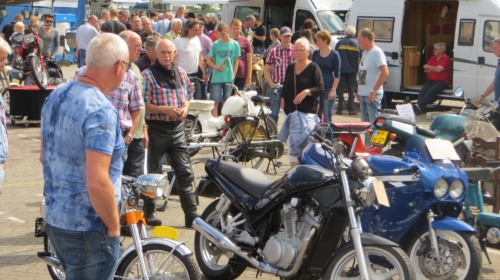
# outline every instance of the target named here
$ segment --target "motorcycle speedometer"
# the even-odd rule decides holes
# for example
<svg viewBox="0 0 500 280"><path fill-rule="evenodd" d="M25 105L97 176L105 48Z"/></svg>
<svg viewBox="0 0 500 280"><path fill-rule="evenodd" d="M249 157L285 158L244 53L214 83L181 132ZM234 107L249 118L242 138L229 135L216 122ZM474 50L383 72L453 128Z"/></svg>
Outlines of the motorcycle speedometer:
<svg viewBox="0 0 500 280"><path fill-rule="evenodd" d="M459 180L455 180L450 186L450 196L455 199L459 198L463 193L464 191L464 187L463 183Z"/></svg>
<svg viewBox="0 0 500 280"><path fill-rule="evenodd" d="M29 34L24 35L24 39L25 43L29 44L35 41L35 38L33 33L29 33Z"/></svg>
<svg viewBox="0 0 500 280"><path fill-rule="evenodd" d="M435 184L434 185L434 194L435 194L437 198L442 198L447 193L448 189L448 184L445 179L440 178L442 179L437 180Z"/></svg>

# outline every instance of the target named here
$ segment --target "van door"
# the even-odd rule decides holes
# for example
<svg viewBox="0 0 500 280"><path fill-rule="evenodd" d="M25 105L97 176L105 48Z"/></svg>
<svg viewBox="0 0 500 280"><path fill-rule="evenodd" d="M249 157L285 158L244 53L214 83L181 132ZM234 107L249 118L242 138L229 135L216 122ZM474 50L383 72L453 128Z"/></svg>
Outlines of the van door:
<svg viewBox="0 0 500 280"><path fill-rule="evenodd" d="M402 32L405 1L397 1L388 1L389 3L381 5L379 1L353 1L349 21L349 25L355 26L357 31L366 28L370 28L375 33L375 44L385 52L389 71L389 75L384 86L384 92L400 92L400 88L402 83L402 52L401 39Z"/></svg>
<svg viewBox="0 0 500 280"><path fill-rule="evenodd" d="M479 19L477 46L477 87L476 96L481 95L494 79L495 70L498 66L498 59L494 54L492 50L492 44L496 37L500 37L500 17L486 16L488 17L482 16Z"/></svg>
<svg viewBox="0 0 500 280"><path fill-rule="evenodd" d="M292 29L293 12L295 4L295 0L288 1L274 0L266 0L264 4L265 7L264 16L265 21L264 22L267 30L267 34L269 34L269 30L273 28L277 28L279 29L284 26L288 26ZM267 40L269 40L269 36L267 36Z"/></svg>

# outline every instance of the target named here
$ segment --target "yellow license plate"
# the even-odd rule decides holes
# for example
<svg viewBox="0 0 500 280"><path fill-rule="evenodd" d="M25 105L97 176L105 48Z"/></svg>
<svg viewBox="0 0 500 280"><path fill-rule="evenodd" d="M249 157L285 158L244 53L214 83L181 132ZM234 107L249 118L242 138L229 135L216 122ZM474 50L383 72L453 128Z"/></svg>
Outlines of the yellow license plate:
<svg viewBox="0 0 500 280"><path fill-rule="evenodd" d="M370 144L384 146L386 143L387 138L389 134L389 131L381 130L374 130L373 134L372 135L369 140Z"/></svg>
<svg viewBox="0 0 500 280"><path fill-rule="evenodd" d="M163 226L155 226L153 232L153 237L162 238L167 238L173 240L177 240L178 238L178 230L174 228Z"/></svg>

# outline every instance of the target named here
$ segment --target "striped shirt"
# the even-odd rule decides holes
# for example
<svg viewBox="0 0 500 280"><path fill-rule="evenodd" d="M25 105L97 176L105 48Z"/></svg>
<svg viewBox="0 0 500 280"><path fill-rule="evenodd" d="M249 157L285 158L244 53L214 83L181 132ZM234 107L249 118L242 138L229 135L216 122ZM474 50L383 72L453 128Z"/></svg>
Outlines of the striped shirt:
<svg viewBox="0 0 500 280"><path fill-rule="evenodd" d="M142 75L144 79L143 89L144 101L145 104L151 104L161 106L174 106L178 108L185 108L185 102L192 99L194 90L185 71L182 68L178 67L180 76L183 86L179 89L170 89L164 88L159 85L154 77L152 72L149 68L143 71ZM145 120L174 121L178 121L177 117L176 119L160 113L151 114L145 113Z"/></svg>
<svg viewBox="0 0 500 280"><path fill-rule="evenodd" d="M139 110L144 107L142 100L139 83L137 76L131 70L127 70L125 74L122 82L118 88L110 93L110 97L112 105L117 109L118 113L118 117L121 129L126 130L132 128L133 125L131 113L129 112ZM85 66L76 71L74 79L76 81L85 75L87 67Z"/></svg>
<svg viewBox="0 0 500 280"><path fill-rule="evenodd" d="M76 41L79 49L84 50L86 50L90 41L96 36L100 34L99 33L93 26L88 23L82 25L77 29L76 34Z"/></svg>
<svg viewBox="0 0 500 280"><path fill-rule="evenodd" d="M287 67L295 60L294 53L294 47L292 44L288 49L284 49L282 45L278 45L271 50L268 55L265 63L272 66L271 77L274 82L283 84Z"/></svg>

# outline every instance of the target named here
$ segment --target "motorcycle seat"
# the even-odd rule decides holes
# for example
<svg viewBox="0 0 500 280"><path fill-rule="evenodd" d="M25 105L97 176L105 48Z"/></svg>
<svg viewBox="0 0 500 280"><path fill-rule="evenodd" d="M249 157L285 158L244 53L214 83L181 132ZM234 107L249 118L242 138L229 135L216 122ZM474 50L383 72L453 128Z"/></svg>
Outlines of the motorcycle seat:
<svg viewBox="0 0 500 280"><path fill-rule="evenodd" d="M189 109L192 110L212 110L213 107L215 102L211 100L191 100L190 103Z"/></svg>
<svg viewBox="0 0 500 280"><path fill-rule="evenodd" d="M436 136L436 134L432 131L419 126L416 126L416 131L417 133L430 138L435 138Z"/></svg>
<svg viewBox="0 0 500 280"><path fill-rule="evenodd" d="M358 122L354 123L342 122L331 122L330 125L334 133L356 134L366 133L364 132L370 127L370 123L368 122Z"/></svg>
<svg viewBox="0 0 500 280"><path fill-rule="evenodd" d="M224 116L220 116L216 118L210 118L208 121L208 125L213 128L221 128L224 123L225 123Z"/></svg>
<svg viewBox="0 0 500 280"><path fill-rule="evenodd" d="M255 103L266 103L271 99L268 97L258 96L257 94L257 96L253 96L251 97L251 101Z"/></svg>
<svg viewBox="0 0 500 280"><path fill-rule="evenodd" d="M500 223L500 215L495 213L487 212L481 212L477 218L477 221L482 224L485 225L494 226L498 226Z"/></svg>
<svg viewBox="0 0 500 280"><path fill-rule="evenodd" d="M220 161L220 167L221 173L241 189L248 193L253 197L259 197L267 191L271 187L272 183L265 174L258 170L250 168L234 162Z"/></svg>

